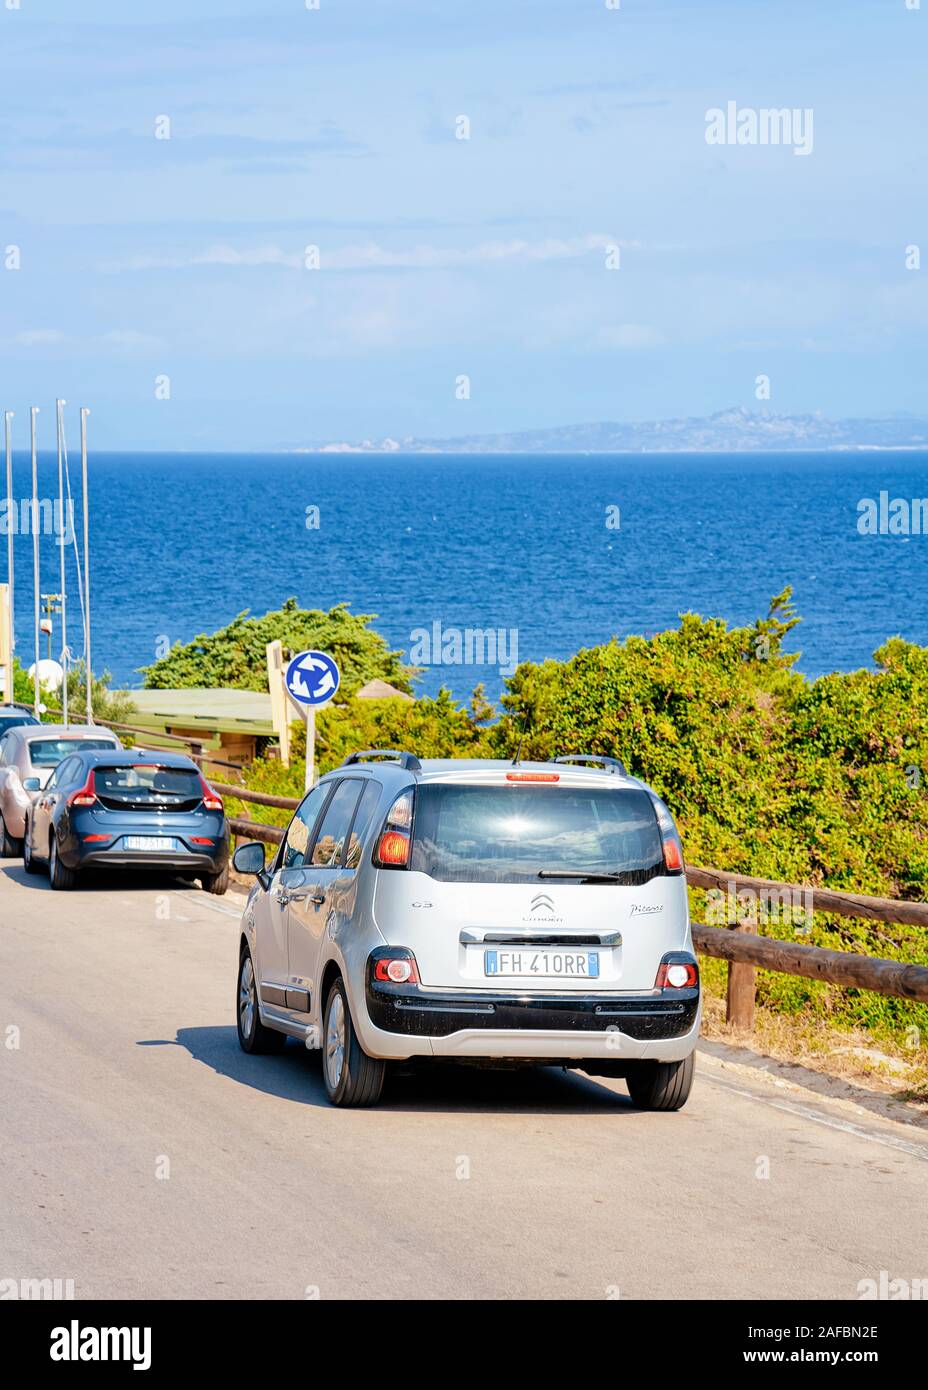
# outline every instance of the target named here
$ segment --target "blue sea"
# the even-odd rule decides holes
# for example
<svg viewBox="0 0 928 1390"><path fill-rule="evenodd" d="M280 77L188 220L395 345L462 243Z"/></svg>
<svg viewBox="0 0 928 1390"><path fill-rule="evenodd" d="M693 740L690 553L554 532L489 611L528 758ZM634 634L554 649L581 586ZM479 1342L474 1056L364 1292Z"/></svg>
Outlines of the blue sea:
<svg viewBox="0 0 928 1390"><path fill-rule="evenodd" d="M928 536L862 536L856 528L861 498L928 496L928 453L575 456L92 454L90 465L93 664L125 686L142 684L136 670L154 659L160 642L185 641L223 625L244 608L260 615L294 595L303 608L347 603L357 613L371 613L390 645L408 654L415 629L515 629L520 660L567 657L579 648L675 625L679 613L691 610L738 626L766 613L770 597L790 583L802 622L788 641L806 675L871 666L873 651L892 633L928 645ZM21 534L15 542L17 653L27 666L33 658L31 539ZM434 665L420 678L419 692L434 693L444 684L463 700L480 680L494 698L504 685L497 666ZM42 537L42 591L58 589L58 550L53 537ZM40 456L40 496L57 495L55 458ZM81 651L72 556L68 555L72 650ZM28 457L15 456L14 494L30 495Z"/></svg>

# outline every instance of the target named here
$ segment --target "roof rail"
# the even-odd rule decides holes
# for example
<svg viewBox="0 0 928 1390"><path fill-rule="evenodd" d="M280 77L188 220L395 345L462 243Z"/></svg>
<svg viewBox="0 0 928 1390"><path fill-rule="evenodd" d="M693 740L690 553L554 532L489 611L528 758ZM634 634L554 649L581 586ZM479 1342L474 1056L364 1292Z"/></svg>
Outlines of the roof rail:
<svg viewBox="0 0 928 1390"><path fill-rule="evenodd" d="M377 759L387 759L397 762L408 771L415 773L421 772L421 763L415 755L406 751L391 749L365 749L350 754L343 760L342 767Z"/></svg>
<svg viewBox="0 0 928 1390"><path fill-rule="evenodd" d="M602 764L605 770L609 771L615 775L626 775L625 765L619 760L613 757L597 755L580 755L570 754L556 757L553 761L559 764Z"/></svg>

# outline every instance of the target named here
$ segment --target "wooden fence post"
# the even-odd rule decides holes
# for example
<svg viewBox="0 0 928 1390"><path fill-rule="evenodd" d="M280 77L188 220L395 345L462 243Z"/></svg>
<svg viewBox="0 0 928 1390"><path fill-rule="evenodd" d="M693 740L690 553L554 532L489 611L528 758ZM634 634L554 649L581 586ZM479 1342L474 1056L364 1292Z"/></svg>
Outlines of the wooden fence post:
<svg viewBox="0 0 928 1390"><path fill-rule="evenodd" d="M749 1032L753 1031L755 1017L756 967L742 962L730 961L728 967L726 1006L726 1021L736 1027ZM732 923L729 929L735 932L750 933L750 923Z"/></svg>

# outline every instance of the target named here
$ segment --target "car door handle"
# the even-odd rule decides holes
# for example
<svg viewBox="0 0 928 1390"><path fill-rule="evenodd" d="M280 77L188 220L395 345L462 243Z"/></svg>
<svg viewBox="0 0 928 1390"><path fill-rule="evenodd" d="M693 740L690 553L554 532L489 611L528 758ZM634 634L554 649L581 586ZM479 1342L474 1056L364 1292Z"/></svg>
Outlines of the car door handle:
<svg viewBox="0 0 928 1390"><path fill-rule="evenodd" d="M281 887L276 890L275 896L277 901L282 904L300 900L306 897L308 893L309 889L289 889Z"/></svg>
<svg viewBox="0 0 928 1390"><path fill-rule="evenodd" d="M325 893L318 891L311 896L310 901L317 906L321 906L325 901Z"/></svg>

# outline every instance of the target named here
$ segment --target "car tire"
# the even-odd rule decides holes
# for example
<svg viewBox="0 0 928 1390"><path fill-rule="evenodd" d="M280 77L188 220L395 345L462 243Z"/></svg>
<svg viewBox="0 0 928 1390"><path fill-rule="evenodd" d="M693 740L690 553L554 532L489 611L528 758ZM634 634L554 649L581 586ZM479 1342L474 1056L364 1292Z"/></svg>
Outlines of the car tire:
<svg viewBox="0 0 928 1390"><path fill-rule="evenodd" d="M672 1062L640 1061L629 1063L626 1076L626 1084L633 1103L637 1109L653 1111L675 1111L682 1108L689 1096L694 1075L695 1053L690 1053L684 1060Z"/></svg>
<svg viewBox="0 0 928 1390"><path fill-rule="evenodd" d="M339 976L332 982L324 1009L322 1046L323 1078L328 1097L332 1105L350 1107L374 1106L379 1101L383 1088L386 1070L386 1062L367 1056L360 1044L352 1021L343 979Z"/></svg>
<svg viewBox="0 0 928 1390"><path fill-rule="evenodd" d="M204 891L217 895L225 894L229 884L229 866L228 861L221 871L215 874L204 874L199 878Z"/></svg>
<svg viewBox="0 0 928 1390"><path fill-rule="evenodd" d="M18 857L22 852L22 843L9 835L4 818L0 812L0 857L5 858Z"/></svg>
<svg viewBox="0 0 928 1390"><path fill-rule="evenodd" d="M257 987L251 954L247 946L242 947L237 981L235 1006L238 1038L242 1050L249 1054L272 1054L281 1052L286 1042L286 1036L282 1033L267 1027L261 1022L258 1003Z"/></svg>
<svg viewBox="0 0 928 1390"><path fill-rule="evenodd" d="M51 888L57 891L66 891L74 888L77 880L77 871L64 865L61 861L58 849L57 840L53 833L50 842L48 869Z"/></svg>
<svg viewBox="0 0 928 1390"><path fill-rule="evenodd" d="M24 821L24 828L23 851L23 861L24 869L27 874L37 875L43 872L45 866L39 861L35 857L31 849L29 839L29 828L28 821Z"/></svg>

